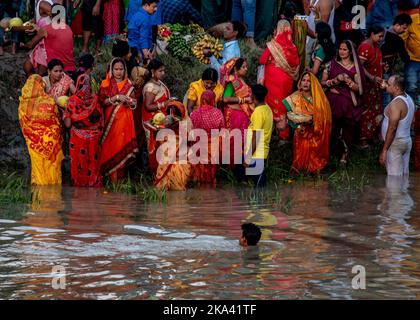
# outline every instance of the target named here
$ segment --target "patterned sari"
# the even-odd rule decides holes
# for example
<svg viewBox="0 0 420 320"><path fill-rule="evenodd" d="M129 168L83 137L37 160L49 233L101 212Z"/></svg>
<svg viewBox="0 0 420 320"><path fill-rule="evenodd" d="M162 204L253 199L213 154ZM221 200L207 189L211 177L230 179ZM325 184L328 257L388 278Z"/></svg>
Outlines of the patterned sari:
<svg viewBox="0 0 420 320"><path fill-rule="evenodd" d="M71 181L73 186L80 187L100 187L102 184L102 177L100 174L99 157L101 153L100 142L103 130L103 117L101 108L96 94L92 94L91 80L90 76L86 74L81 74L78 79L76 87L77 89L76 93L70 97L64 115L65 118L71 119L72 125L70 132L70 143L69 141L71 172Z"/></svg>
<svg viewBox="0 0 420 320"><path fill-rule="evenodd" d="M170 92L164 83L160 81L157 84L155 81L151 80L144 86L143 91L142 119L148 146L149 163L149 167L152 172L156 171L158 165L156 159L156 132L155 128L148 123L147 122L151 121L157 112L150 112L146 110L145 103L145 93L151 93L155 95L154 104L163 103L170 98ZM165 115L165 111L160 111L163 112Z"/></svg>
<svg viewBox="0 0 420 320"><path fill-rule="evenodd" d="M228 61L222 65L220 70L221 76L221 83L225 88L229 83L233 87L235 96L242 99L246 98L251 97L252 93L250 86L247 85L244 80L240 78L236 75L232 73L233 69L238 58L235 58ZM241 110L238 110L227 107L225 110L224 114L226 122L226 127L229 129L240 129L243 135L245 129L249 128L248 127L251 115L254 109L254 104L242 103L240 106Z"/></svg>
<svg viewBox="0 0 420 320"><path fill-rule="evenodd" d="M20 98L19 111L18 109L20 126L28 148L31 161L31 181L32 185L61 184L62 180L61 169L61 164L64 157L62 150L62 128L60 123L58 110L53 98L49 96L45 93L41 76L34 74L29 77L22 89L22 95Z"/></svg>
<svg viewBox="0 0 420 320"><path fill-rule="evenodd" d="M277 30L277 36L267 44L267 47L260 58L260 64L265 66L264 84L268 90L266 101L273 111L274 122L279 125L275 126L279 129L279 137L282 139L287 139L289 135L289 129L287 125L286 115L287 111L282 102L285 98L293 92L293 82L298 79L299 73L300 63L298 51L292 40L292 30L289 22L285 20L281 20L278 25Z"/></svg>
<svg viewBox="0 0 420 320"><path fill-rule="evenodd" d="M139 151L136 136L133 113L129 106L122 104L118 104L106 105L105 101L110 98L118 94L123 95L130 96L134 88L127 76L127 71L124 80L118 83L112 74L112 61L106 79L102 82L99 93L99 100L104 110L104 132L101 141L101 152L100 159L101 173L104 175L116 175L119 179L125 176L124 170L129 160L135 157L135 154Z"/></svg>
<svg viewBox="0 0 420 320"><path fill-rule="evenodd" d="M382 120L382 92L379 86L376 82L366 79L365 93L362 98L364 109L361 119L360 126L361 134L360 139L374 139L378 133L379 126ZM360 59L365 62L364 67L371 75L382 78L382 54L379 46L372 47L369 43L363 42L359 47L358 52Z"/></svg>
<svg viewBox="0 0 420 320"><path fill-rule="evenodd" d="M49 76L46 76L42 78L45 85L45 90L47 94L54 98L55 101L59 96L64 96L68 95L70 86L73 82L73 81L67 74L63 73L63 77L58 81L52 85Z"/></svg>
<svg viewBox="0 0 420 320"><path fill-rule="evenodd" d="M311 73L304 73L301 79L306 75L310 75L311 80L311 96L309 99L304 96L300 90L295 92L284 100L284 104L288 110L298 114L304 114L311 115L313 120L311 124L306 124L302 125L296 129L293 141L293 159L292 170L313 173L320 171L328 164L329 158L329 152L330 138L332 126L332 117L329 103L325 94L316 76ZM297 87L300 88L300 81Z"/></svg>
<svg viewBox="0 0 420 320"><path fill-rule="evenodd" d="M204 129L209 138L207 148L207 159L202 159L200 154L200 163L193 165L191 176L193 180L203 184L210 184L216 187L216 176L219 165L215 164L212 164L212 145L218 145L219 155L220 153L220 135L213 137L211 135L211 129L221 129L225 127L225 123L223 115L221 111L215 107L216 101L216 96L214 92L210 90L207 90L201 95L200 100L201 104L199 108L192 112L191 116L190 116L194 129ZM208 163L201 163L206 162Z"/></svg>
<svg viewBox="0 0 420 320"><path fill-rule="evenodd" d="M172 129L175 134L176 140L176 159L172 159L172 154L162 154L162 158L157 167L155 179L155 185L158 189L172 191L185 191L191 174L191 163L181 163L180 159L187 159L187 154L181 154L181 152L186 151L188 152L188 149L184 150L179 147L186 141L182 141L183 136L180 135L180 122L176 121L169 129ZM181 102L173 101L168 106L168 108L172 107L178 110L182 119L183 125L188 124L189 120L184 106ZM157 147L159 147L159 143L157 143Z"/></svg>

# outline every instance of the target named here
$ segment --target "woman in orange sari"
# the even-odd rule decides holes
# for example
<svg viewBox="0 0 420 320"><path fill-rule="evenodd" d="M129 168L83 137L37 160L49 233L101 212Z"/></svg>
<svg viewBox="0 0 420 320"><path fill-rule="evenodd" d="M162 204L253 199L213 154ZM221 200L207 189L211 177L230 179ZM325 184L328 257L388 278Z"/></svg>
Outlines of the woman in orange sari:
<svg viewBox="0 0 420 320"><path fill-rule="evenodd" d="M116 181L125 177L125 169L129 160L133 159L138 151L138 147L135 129L132 109L136 108L136 100L134 94L134 88L128 77L125 63L123 59L119 58L115 58L111 62L106 78L101 84L99 95L99 99L104 111L104 132L101 141L101 152L100 159L101 173L106 176L110 176L112 181Z"/></svg>
<svg viewBox="0 0 420 320"><path fill-rule="evenodd" d="M315 173L321 171L328 164L329 158L329 150L332 122L332 118L330 106L327 98L316 76L309 72L305 72L298 84L298 90L283 101L288 111L298 114L311 115L313 122L302 124L296 129L293 142L293 158L292 171L299 172Z"/></svg>
<svg viewBox="0 0 420 320"><path fill-rule="evenodd" d="M169 141L164 142L170 148L165 148L162 143L158 143L157 146L162 148L162 153L158 154L159 163L156 172L155 181L155 185L158 189L172 191L185 191L191 174L191 163L182 163L183 160L188 158L188 148L182 148L181 146L186 146L185 138L180 133L180 125L186 126L186 130L188 130L190 126L185 106L181 102L175 101L169 101L167 107L167 113L170 120L165 120L167 123L166 128L171 129L175 136L176 140L176 145L174 149Z"/></svg>
<svg viewBox="0 0 420 320"><path fill-rule="evenodd" d="M282 101L293 92L293 82L297 80L299 75L300 62L297 47L293 44L291 24L286 20L280 20L277 27L275 38L267 43L267 47L260 58L260 64L265 66L264 84L268 90L268 94L266 100L267 104L271 107L276 128L278 132L280 139L286 140L289 136L289 130L286 117L287 110Z"/></svg>
<svg viewBox="0 0 420 320"><path fill-rule="evenodd" d="M53 98L46 94L44 90L44 86L40 75L34 74L28 78L23 88L18 111L20 124L28 149L31 161L31 185L61 184L62 180L61 168L61 164L64 157L62 150L62 127L60 121L60 115Z"/></svg>
<svg viewBox="0 0 420 320"><path fill-rule="evenodd" d="M150 122L157 113L161 112L165 114L165 110L169 102L170 96L170 92L166 85L162 81L165 75L165 67L163 63L156 59L152 59L148 66L149 76L150 78L143 89L142 119L147 141L149 160L149 167L152 172L155 173L158 165L156 158L156 141L155 137L156 131L154 127L150 125Z"/></svg>

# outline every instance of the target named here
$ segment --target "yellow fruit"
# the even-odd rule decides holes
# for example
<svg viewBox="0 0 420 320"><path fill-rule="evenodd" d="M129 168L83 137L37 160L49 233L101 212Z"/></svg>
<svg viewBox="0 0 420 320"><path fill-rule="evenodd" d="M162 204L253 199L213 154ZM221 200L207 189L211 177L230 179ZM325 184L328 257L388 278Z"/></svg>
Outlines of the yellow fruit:
<svg viewBox="0 0 420 320"><path fill-rule="evenodd" d="M153 118L153 120L152 120L155 125L161 125L163 124L165 119L165 115L162 113L160 112L156 114Z"/></svg>
<svg viewBox="0 0 420 320"><path fill-rule="evenodd" d="M18 17L14 18L12 18L9 23L9 27L11 28L15 27L19 27L23 26L23 21Z"/></svg>
<svg viewBox="0 0 420 320"><path fill-rule="evenodd" d="M56 103L57 101L57 105L63 108L65 108L67 105L69 97L67 96L60 96L59 98L58 96Z"/></svg>

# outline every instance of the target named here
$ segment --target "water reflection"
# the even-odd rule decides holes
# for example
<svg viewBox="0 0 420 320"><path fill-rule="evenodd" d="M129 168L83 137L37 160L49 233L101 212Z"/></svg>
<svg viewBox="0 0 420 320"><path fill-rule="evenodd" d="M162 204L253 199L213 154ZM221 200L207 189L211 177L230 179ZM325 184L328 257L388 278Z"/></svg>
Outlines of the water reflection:
<svg viewBox="0 0 420 320"><path fill-rule="evenodd" d="M97 189L78 189L63 187L36 187L34 201L21 221L0 218L0 298L23 299L45 298L148 299L190 298L195 299L229 299L384 298L419 298L419 259L420 251L418 230L420 219L416 204L420 197L420 191L417 187L420 177L415 175L409 180L378 177L372 186L362 192L340 193L330 189L327 183L295 185L281 189L277 196L281 201L257 200L241 196L242 190L233 189L217 190L211 189L169 193L166 204L145 204L130 196L106 193ZM243 222L254 222L262 228L263 236L259 246L245 249L237 245ZM367 291L356 291L351 288L352 267L357 264L365 266L367 271ZM51 286L51 270L54 265L61 265L66 268L68 284L66 290L54 290ZM275 193L280 190L266 190L266 194Z"/></svg>

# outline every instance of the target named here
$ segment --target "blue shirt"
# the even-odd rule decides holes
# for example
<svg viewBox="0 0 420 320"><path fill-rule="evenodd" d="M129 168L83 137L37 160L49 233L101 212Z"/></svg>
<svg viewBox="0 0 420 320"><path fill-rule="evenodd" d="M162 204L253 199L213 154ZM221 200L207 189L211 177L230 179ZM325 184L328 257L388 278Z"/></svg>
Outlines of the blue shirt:
<svg viewBox="0 0 420 320"><path fill-rule="evenodd" d="M128 42L130 47L136 48L141 54L143 49L152 49L152 20L151 15L146 12L142 7L137 13L133 15L129 22L128 27Z"/></svg>
<svg viewBox="0 0 420 320"><path fill-rule="evenodd" d="M218 71L219 77L220 79L220 67L226 62L234 58L239 58L241 55L239 44L238 40L232 40L234 41L225 42L224 44L224 48L222 52L222 58L217 60L214 56L210 57L211 66Z"/></svg>
<svg viewBox="0 0 420 320"><path fill-rule="evenodd" d="M126 20L128 24L129 23L131 19L135 14L141 10L142 10L142 0L130 0L125 16L125 22ZM162 5L160 1L158 4L157 10L152 16L152 25L161 25L162 23Z"/></svg>
<svg viewBox="0 0 420 320"><path fill-rule="evenodd" d="M188 0L164 0L158 3L161 3L162 11L162 19L163 23L169 23L173 24L177 23L186 24L190 21L192 21L195 23L202 24L203 20L200 13L194 8Z"/></svg>

